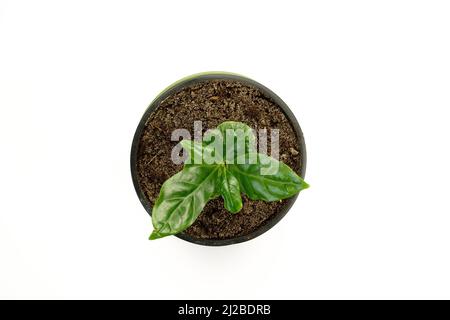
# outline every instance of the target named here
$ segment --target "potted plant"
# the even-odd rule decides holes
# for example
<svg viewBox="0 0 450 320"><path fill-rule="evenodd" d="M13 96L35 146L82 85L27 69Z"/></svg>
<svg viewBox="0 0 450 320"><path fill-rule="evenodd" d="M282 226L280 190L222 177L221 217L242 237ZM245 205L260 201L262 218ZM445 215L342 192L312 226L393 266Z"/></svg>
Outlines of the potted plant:
<svg viewBox="0 0 450 320"><path fill-rule="evenodd" d="M262 234L282 219L297 198L298 193L309 186L303 181L306 167L306 152L303 134L292 112L280 98L264 86L246 77L228 73L202 73L182 79L163 91L151 104L140 121L133 140L131 156L131 169L134 186L141 202L152 218L154 229L149 239L157 239L171 234L194 243L213 246L233 244L249 240Z"/></svg>

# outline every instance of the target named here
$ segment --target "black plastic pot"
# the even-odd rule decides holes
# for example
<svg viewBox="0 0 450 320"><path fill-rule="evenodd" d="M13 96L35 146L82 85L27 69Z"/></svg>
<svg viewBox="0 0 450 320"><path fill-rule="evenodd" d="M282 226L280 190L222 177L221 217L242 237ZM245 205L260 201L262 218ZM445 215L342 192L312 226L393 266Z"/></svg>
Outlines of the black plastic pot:
<svg viewBox="0 0 450 320"><path fill-rule="evenodd" d="M236 74L221 72L209 72L205 73L197 74L182 79L174 83L159 94L146 110L138 126L133 139L131 154L131 172L134 185L139 199L150 216L152 212L152 208L139 186L137 174L137 158L140 139L147 120L152 112L159 106L161 102L169 96L177 92L183 88L199 82L217 79L225 79L234 80L251 85L256 87L269 97L280 107L291 123L294 129L299 142L298 149L301 156L301 169L300 176L304 179L306 168L306 148L302 131L294 115L284 101L268 88L253 80L243 76ZM250 234L233 238L221 240L197 239L183 233L176 235L179 238L196 244L210 246L221 246L235 244L250 240L259 236L270 229L282 219L293 205L298 196L298 194L286 201L285 205L279 213Z"/></svg>

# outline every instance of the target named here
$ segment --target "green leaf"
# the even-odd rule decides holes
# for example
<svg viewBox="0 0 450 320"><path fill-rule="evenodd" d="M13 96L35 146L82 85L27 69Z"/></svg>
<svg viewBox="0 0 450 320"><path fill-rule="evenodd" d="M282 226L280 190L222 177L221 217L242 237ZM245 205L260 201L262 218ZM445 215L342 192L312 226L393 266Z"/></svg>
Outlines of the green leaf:
<svg viewBox="0 0 450 320"><path fill-rule="evenodd" d="M185 139L180 142L183 148L188 152L188 156L185 161L185 165L210 165L221 164L223 163L223 159L222 155L218 155L218 157L215 157L215 150L213 145L206 145L202 143L195 141Z"/></svg>
<svg viewBox="0 0 450 320"><path fill-rule="evenodd" d="M232 172L234 176L238 179L240 186L242 192L249 196L250 199L254 200L275 201L288 198L309 187L310 186L287 165L275 159L263 154L256 154L256 163L252 163L242 161L242 157L249 155L242 155L236 159L238 164L228 165L228 170ZM264 174L265 171L273 174ZM243 162L243 164L238 163Z"/></svg>
<svg viewBox="0 0 450 320"><path fill-rule="evenodd" d="M223 159L225 162L232 163L235 157L245 153L256 152L256 137L252 129L247 125L241 122L227 121L222 123L215 129L207 132L204 137L205 144L210 145L217 139L217 135L220 135L221 142L223 145Z"/></svg>
<svg viewBox="0 0 450 320"><path fill-rule="evenodd" d="M187 151L188 155L188 156L185 161L185 165L190 164L188 165L195 164L201 164L203 161L203 144L199 142L183 139L180 143L185 150Z"/></svg>
<svg viewBox="0 0 450 320"><path fill-rule="evenodd" d="M158 198L155 203L152 213L152 219L154 230L150 237L151 240L182 232L194 223L206 204L217 192L217 182L219 174L219 166L212 166L192 165L184 167L184 169L169 179L163 184Z"/></svg>
<svg viewBox="0 0 450 320"><path fill-rule="evenodd" d="M288 198L309 187L307 183L285 164L266 155L257 153L255 144L256 138L251 128L243 123L228 121L219 125L216 129L208 131L202 142L187 140L181 141L181 145L188 153L183 170L166 181L163 185L153 208L152 219L154 230L150 236L151 240L182 232L194 223L208 201L220 196L224 198L224 206L230 213L237 213L243 208L241 193L246 193L251 200L277 201Z"/></svg>
<svg viewBox="0 0 450 320"><path fill-rule="evenodd" d="M224 200L224 206L229 212L234 213L239 212L242 208L242 200L240 192L239 182L233 174L223 166L221 177L221 193Z"/></svg>
<svg viewBox="0 0 450 320"><path fill-rule="evenodd" d="M252 128L250 127L246 124L241 122L229 121L225 121L218 125L217 129L221 131L224 136L227 130L230 130L236 132L237 130L241 130L253 140L251 141L255 141L255 136Z"/></svg>

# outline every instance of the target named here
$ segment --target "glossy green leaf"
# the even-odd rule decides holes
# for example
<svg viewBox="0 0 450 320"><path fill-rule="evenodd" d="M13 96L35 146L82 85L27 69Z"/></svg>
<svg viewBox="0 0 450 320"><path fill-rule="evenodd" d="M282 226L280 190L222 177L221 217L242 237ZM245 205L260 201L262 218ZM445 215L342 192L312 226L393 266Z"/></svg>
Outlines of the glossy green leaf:
<svg viewBox="0 0 450 320"><path fill-rule="evenodd" d="M207 145L216 140L217 135L220 135L220 140L223 145L223 161L230 163L234 161L235 157L245 153L249 153L256 152L256 137L253 130L247 125L243 123L231 121L227 121L220 124L216 129L208 131L204 136L204 140Z"/></svg>
<svg viewBox="0 0 450 320"><path fill-rule="evenodd" d="M243 207L241 193L246 193L251 200L277 201L288 198L307 188L308 184L285 164L266 155L257 153L255 145L256 138L251 128L245 124L231 121L226 121L213 130L208 131L202 142L186 140L181 141L181 145L188 153L183 170L166 181L161 188L160 194L153 208L152 219L154 230L149 239L156 239L181 232L191 226L200 214L207 202L221 195L224 200L224 207L231 213L238 213ZM215 162L210 161L215 158Z"/></svg>
<svg viewBox="0 0 450 320"><path fill-rule="evenodd" d="M176 234L184 230L194 223L206 204L217 192L217 183L219 172L219 166L212 166L192 165L186 167L179 173L167 180L163 185L161 189L160 194L153 208L152 215L152 219L154 230L149 239L155 239L170 235Z"/></svg>
<svg viewBox="0 0 450 320"><path fill-rule="evenodd" d="M249 163L228 165L228 169L239 180L241 191L247 195L253 200L275 201L288 198L309 187L310 186L287 165L275 159L263 154L256 154L257 162L253 164ZM271 172L271 174L264 174L264 171ZM239 156L236 161L240 162ZM241 157L246 156L241 154Z"/></svg>
<svg viewBox="0 0 450 320"><path fill-rule="evenodd" d="M188 156L185 161L185 165L190 165L194 164L196 165L219 164L223 164L223 155L218 153L216 158L216 155L214 145L209 145L203 144L199 142L185 139L181 141L182 148L188 152Z"/></svg>
<svg viewBox="0 0 450 320"><path fill-rule="evenodd" d="M229 212L234 213L239 212L242 208L242 200L240 191L239 182L233 174L223 165L220 179L220 183L221 188L220 189L222 196L224 200L224 206Z"/></svg>
<svg viewBox="0 0 450 320"><path fill-rule="evenodd" d="M184 162L184 166L198 164L203 164L203 144L199 142L184 139L180 143L185 151L187 152L187 156L185 161Z"/></svg>

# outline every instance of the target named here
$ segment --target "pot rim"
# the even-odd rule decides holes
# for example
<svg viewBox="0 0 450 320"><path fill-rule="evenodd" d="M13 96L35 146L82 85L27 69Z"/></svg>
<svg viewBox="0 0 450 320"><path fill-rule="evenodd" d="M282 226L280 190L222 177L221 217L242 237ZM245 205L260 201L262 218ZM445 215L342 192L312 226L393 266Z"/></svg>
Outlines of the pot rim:
<svg viewBox="0 0 450 320"><path fill-rule="evenodd" d="M263 85L250 78L234 73L218 71L194 74L178 80L158 94L156 98L152 101L144 113L135 132L132 144L130 162L132 179L134 187L141 203L151 217L152 207L144 195L138 182L137 163L138 150L141 136L147 121L151 113L153 113L163 100L184 88L197 83L212 80L217 80L221 79L238 81L255 87L260 90L276 104L279 106L290 122L298 139L298 148L301 155L300 163L301 161L300 177L305 178L307 158L306 157L306 147L302 130L295 116L285 102L277 95L272 91ZM226 239L201 239L195 238L183 233L174 235L183 240L196 244L207 246L223 246L241 243L255 238L266 232L278 223L288 212L297 198L298 194L286 200L286 202L281 211L255 230L247 235Z"/></svg>

